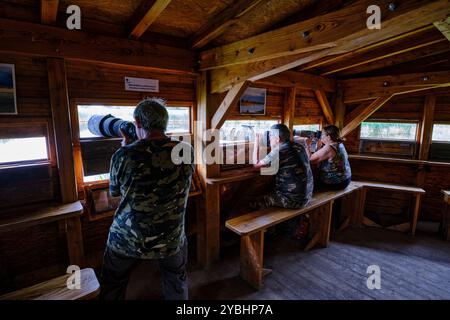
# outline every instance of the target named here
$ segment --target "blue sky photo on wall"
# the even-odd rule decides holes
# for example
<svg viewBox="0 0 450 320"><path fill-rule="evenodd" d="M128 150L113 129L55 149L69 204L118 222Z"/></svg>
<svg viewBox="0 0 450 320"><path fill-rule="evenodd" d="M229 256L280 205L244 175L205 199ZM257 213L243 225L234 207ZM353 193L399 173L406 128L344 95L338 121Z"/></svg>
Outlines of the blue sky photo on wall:
<svg viewBox="0 0 450 320"><path fill-rule="evenodd" d="M0 64L0 114L16 114L15 86L14 75L14 65L6 64Z"/></svg>
<svg viewBox="0 0 450 320"><path fill-rule="evenodd" d="M240 113L243 114L261 115L265 115L266 103L266 89L258 88L253 88L249 87L242 96L240 100Z"/></svg>

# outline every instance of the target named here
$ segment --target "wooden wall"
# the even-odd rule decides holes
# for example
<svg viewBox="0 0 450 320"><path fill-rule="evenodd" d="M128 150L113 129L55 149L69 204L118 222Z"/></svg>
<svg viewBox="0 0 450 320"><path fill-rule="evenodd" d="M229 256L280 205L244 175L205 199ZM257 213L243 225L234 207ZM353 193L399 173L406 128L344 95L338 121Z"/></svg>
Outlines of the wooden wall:
<svg viewBox="0 0 450 320"><path fill-rule="evenodd" d="M450 188L450 166L435 164L421 165L413 161L388 162L374 159L370 160L352 159L351 164L354 180L371 180L404 184L423 187L427 192L423 200L421 220L440 221L442 200L441 190ZM393 222L397 219L404 220L410 209L410 197L404 194L379 191L370 191L368 195L366 210L369 216L382 222L388 223ZM384 119L415 120L420 124L422 120L425 98L424 96L412 96L408 97L398 97L375 112L369 119ZM450 93L437 96L434 121L450 121ZM349 154L359 154L359 127L347 137L345 145ZM348 106L347 114L352 111L355 106Z"/></svg>

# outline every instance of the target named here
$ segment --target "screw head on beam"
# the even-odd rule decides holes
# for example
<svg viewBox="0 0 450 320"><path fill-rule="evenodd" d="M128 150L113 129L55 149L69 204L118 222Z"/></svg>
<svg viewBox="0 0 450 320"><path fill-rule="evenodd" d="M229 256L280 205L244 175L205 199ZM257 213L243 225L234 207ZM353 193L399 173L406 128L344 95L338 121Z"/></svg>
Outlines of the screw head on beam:
<svg viewBox="0 0 450 320"><path fill-rule="evenodd" d="M389 11L393 12L394 11L395 11L397 7L397 3L396 2L393 2L389 3L388 7Z"/></svg>
<svg viewBox="0 0 450 320"><path fill-rule="evenodd" d="M310 35L310 31L304 31L302 34L303 37L305 38L309 36Z"/></svg>
<svg viewBox="0 0 450 320"><path fill-rule="evenodd" d="M388 87L390 85L389 81L384 81L383 84L384 87Z"/></svg>
<svg viewBox="0 0 450 320"><path fill-rule="evenodd" d="M429 80L429 76L424 76L423 79L423 81L428 81Z"/></svg>
<svg viewBox="0 0 450 320"><path fill-rule="evenodd" d="M256 48L249 48L248 50L248 54L251 55L254 53L255 49Z"/></svg>

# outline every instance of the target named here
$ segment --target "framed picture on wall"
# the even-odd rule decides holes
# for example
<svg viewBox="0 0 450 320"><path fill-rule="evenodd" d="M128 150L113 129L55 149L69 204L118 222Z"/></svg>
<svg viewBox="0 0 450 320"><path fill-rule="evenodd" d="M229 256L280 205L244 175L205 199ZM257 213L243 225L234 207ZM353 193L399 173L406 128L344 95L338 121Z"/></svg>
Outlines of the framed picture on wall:
<svg viewBox="0 0 450 320"><path fill-rule="evenodd" d="M15 72L14 65L10 64L0 64L0 114L17 114L16 92L15 81Z"/></svg>
<svg viewBox="0 0 450 320"><path fill-rule="evenodd" d="M266 111L266 89L249 87L242 96L240 100L240 114L255 115L265 115Z"/></svg>

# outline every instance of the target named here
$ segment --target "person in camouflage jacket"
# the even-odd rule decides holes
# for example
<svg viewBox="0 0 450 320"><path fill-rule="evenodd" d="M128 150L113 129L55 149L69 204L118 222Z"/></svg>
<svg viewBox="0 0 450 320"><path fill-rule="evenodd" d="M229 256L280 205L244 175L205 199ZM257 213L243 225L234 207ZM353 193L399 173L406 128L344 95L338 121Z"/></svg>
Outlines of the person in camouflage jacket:
<svg viewBox="0 0 450 320"><path fill-rule="evenodd" d="M166 299L188 299L186 264L187 260L187 243L185 233L185 213L194 165L194 159L189 163L174 164L171 157L173 148L182 142L170 138L165 135L168 121L168 114L163 101L156 99L146 99L139 103L134 112L135 123L138 140L133 142L124 136L123 146L115 152L111 160L110 179L110 192L112 196L120 196L121 200L109 231L102 269L102 299L124 299L129 276L136 263L143 259L157 259L163 279L163 291ZM193 150L189 144L186 150L190 150L193 159Z"/></svg>

